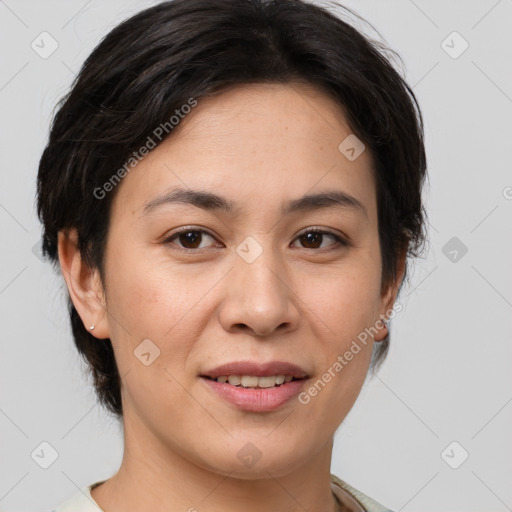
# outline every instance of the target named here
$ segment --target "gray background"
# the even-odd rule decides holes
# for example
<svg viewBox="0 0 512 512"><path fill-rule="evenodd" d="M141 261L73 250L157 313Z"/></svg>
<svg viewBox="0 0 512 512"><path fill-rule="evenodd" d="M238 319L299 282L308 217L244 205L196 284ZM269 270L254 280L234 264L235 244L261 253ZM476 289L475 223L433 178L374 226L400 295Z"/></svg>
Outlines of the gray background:
<svg viewBox="0 0 512 512"><path fill-rule="evenodd" d="M391 47L404 58L404 74L418 96L425 118L430 181L425 193L430 220L430 245L426 257L411 266L411 283L400 295L404 308L392 324L393 340L389 357L378 376L367 382L353 410L338 432L331 471L395 511L512 511L512 376L511 367L512 249L511 225L512 201L511 149L512 77L512 0L434 1L418 0L374 1L344 2L373 24ZM85 485L112 475L118 468L122 453L121 427L97 405L88 379L72 342L65 305L63 281L36 256L41 231L33 209L37 163L47 138L50 115L57 100L67 91L76 72L98 41L121 20L155 2L110 0L26 1L0 0L0 35L2 64L0 68L1 154L0 222L2 239L0 274L1 347L0 390L0 511L47 510ZM59 454L48 470L40 467L30 455L46 440ZM56 51L44 60L30 45L45 30L59 43ZM355 22L358 27L372 35L371 29Z"/></svg>

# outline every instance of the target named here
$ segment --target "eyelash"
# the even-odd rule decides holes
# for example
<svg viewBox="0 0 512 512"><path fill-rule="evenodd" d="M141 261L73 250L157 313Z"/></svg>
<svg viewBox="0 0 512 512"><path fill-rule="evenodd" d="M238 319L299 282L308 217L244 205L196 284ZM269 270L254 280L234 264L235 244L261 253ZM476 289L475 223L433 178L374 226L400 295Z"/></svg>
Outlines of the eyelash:
<svg viewBox="0 0 512 512"><path fill-rule="evenodd" d="M312 233L324 235L328 235L335 239L334 248L328 249L315 249L301 248L305 250L310 250L323 253L338 249L350 245L334 232L317 228L308 228L297 235L295 240L307 234ZM201 252L204 249L191 249L180 247L173 243L172 241L180 235L186 233L190 232L206 234L212 238L216 238L205 230L196 228L186 227L175 232L163 240L162 244L169 245L174 245L173 249L187 253Z"/></svg>

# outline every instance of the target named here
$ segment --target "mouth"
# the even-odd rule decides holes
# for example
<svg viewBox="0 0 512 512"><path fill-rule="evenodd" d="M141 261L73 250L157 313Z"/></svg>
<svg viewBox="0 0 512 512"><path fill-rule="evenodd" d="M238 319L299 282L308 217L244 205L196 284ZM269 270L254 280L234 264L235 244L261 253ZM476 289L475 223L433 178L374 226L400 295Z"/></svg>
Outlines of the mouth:
<svg viewBox="0 0 512 512"><path fill-rule="evenodd" d="M245 362L234 362L221 365L200 375L202 381L206 384L208 389L224 401L241 410L251 412L268 412L276 410L288 403L302 390L309 375L299 366L285 362L274 361L267 363Z"/></svg>
<svg viewBox="0 0 512 512"><path fill-rule="evenodd" d="M306 377L301 378L297 378L289 374L285 375L281 374L279 375L258 376L246 375L223 375L215 378L204 376L203 377L217 382L223 384L228 384L237 388L254 389L265 389L278 387L296 380L302 380Z"/></svg>

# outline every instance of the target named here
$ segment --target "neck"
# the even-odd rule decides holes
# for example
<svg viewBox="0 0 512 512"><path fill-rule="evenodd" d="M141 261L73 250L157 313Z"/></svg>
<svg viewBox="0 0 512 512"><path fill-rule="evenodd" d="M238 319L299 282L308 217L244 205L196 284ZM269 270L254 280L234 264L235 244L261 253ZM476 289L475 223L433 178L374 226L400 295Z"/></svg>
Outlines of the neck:
<svg viewBox="0 0 512 512"><path fill-rule="evenodd" d="M236 478L204 468L152 438L141 441L141 432L137 431L137 435L124 423L125 449L121 465L117 473L104 483L92 490L91 495L102 509L109 512L125 511L140 512L151 510L158 512L181 510L192 512L240 512L258 512L262 510L276 510L280 512L302 512L307 509L334 512L338 510L330 485L330 467L333 443L332 439L317 453L298 467L294 467L289 473L277 476L270 469L260 472L257 478Z"/></svg>

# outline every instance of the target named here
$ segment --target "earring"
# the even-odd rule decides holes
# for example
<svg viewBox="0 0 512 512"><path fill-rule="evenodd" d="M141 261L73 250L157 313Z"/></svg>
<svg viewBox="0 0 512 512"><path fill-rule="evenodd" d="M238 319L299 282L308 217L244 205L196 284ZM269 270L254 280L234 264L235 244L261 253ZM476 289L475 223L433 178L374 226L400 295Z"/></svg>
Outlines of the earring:
<svg viewBox="0 0 512 512"><path fill-rule="evenodd" d="M90 328L91 331L93 331L95 327L95 325L91 325Z"/></svg>

